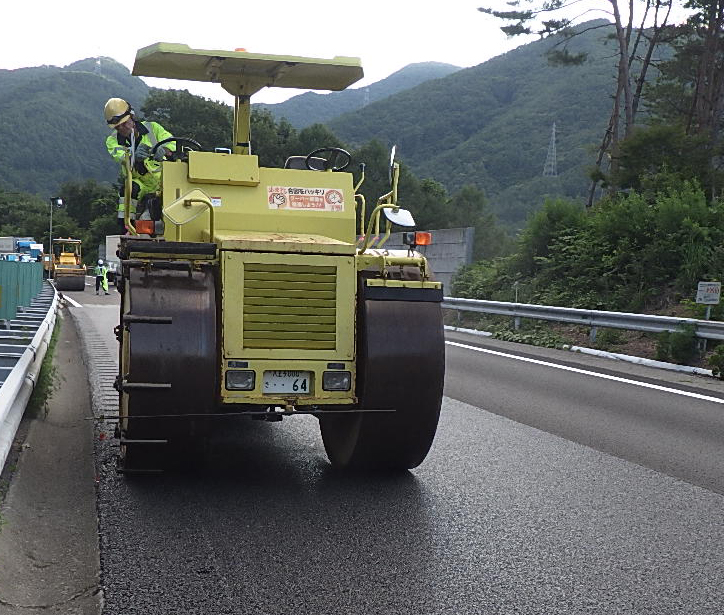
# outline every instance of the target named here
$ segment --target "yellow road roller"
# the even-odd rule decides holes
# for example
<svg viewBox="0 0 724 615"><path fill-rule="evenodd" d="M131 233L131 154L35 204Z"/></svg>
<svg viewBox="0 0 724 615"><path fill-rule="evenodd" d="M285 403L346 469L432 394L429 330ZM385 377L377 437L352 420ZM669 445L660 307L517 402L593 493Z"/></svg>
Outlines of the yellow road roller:
<svg viewBox="0 0 724 615"><path fill-rule="evenodd" d="M260 168L250 135L250 97L264 87L342 90L364 76L358 58L323 59L195 49L182 44L158 43L137 51L133 75L218 83L236 98L232 150L203 151L193 139L177 136L173 159L164 161L157 207L148 220L132 221L128 199L125 219L129 234L121 238L119 346L119 466L121 472L151 472L173 467L189 445L199 441L219 417L244 416L271 422L306 413L318 418L327 456L334 467L350 469L403 470L418 466L428 453L437 428L444 380L444 344L441 312L442 288L433 278L426 259L415 249L430 237L415 231L411 213L397 206L398 163L390 156L390 190L371 205L358 192L365 174L354 184L348 151L329 147L288 157L283 168ZM408 249L387 250L384 246L393 224L404 228Z"/></svg>
<svg viewBox="0 0 724 615"><path fill-rule="evenodd" d="M83 291L85 287L85 280L87 273L87 268L82 261L82 244L81 240L69 238L55 238L53 242L53 254L50 263L51 268L50 275L54 280L55 287L59 290L66 290Z"/></svg>

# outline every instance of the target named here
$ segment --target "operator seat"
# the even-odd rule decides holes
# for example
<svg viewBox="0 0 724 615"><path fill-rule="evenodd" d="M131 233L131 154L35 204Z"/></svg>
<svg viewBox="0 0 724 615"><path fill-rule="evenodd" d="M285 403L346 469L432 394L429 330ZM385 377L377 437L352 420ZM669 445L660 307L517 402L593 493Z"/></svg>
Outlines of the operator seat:
<svg viewBox="0 0 724 615"><path fill-rule="evenodd" d="M286 159L284 166L285 169L305 170L309 170L305 162L307 158L306 156L291 156ZM313 157L309 159L312 170L325 171L327 162L324 158Z"/></svg>

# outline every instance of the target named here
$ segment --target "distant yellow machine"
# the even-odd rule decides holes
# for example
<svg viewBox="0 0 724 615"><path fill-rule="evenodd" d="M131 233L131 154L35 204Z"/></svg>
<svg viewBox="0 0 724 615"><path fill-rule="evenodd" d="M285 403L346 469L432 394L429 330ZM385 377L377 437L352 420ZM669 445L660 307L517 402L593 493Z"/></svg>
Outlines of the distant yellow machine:
<svg viewBox="0 0 724 615"><path fill-rule="evenodd" d="M444 346L441 310L442 290L416 246L429 240L423 233L407 232L409 250L386 250L383 246L393 224L413 226L412 214L396 206L399 166L391 156L390 189L367 214L363 196L357 193L365 175L353 186L349 152L328 146L287 160L284 169L260 167L251 145L250 96L264 87L342 90L364 76L358 59L339 57L330 60L191 49L186 45L159 43L137 51L133 75L216 82L236 97L232 151L203 151L192 139L176 137L174 160L163 162L157 219L131 222L127 201L125 222L131 236L121 237L119 358L119 470L126 472L155 471L182 461L189 441L204 436L219 416L241 415L274 422L300 413L317 416L329 462L340 468L408 469L422 463L436 434L444 379Z"/></svg>
<svg viewBox="0 0 724 615"><path fill-rule="evenodd" d="M83 291L85 287L85 278L88 270L82 261L82 253L81 240L66 238L55 238L53 242L52 260L45 261L50 268L50 277L54 279L55 287L59 290L76 290Z"/></svg>

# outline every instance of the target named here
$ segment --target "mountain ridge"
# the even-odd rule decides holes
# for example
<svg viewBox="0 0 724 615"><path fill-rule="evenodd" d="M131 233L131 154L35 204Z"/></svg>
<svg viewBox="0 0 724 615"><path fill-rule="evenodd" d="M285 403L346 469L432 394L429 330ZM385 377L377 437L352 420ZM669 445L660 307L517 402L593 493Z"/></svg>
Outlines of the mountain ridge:
<svg viewBox="0 0 724 615"><path fill-rule="evenodd" d="M437 79L458 71L461 67L439 62L421 62L408 65L381 80L368 85L329 93L308 92L292 97L286 101L274 104L262 103L252 104L255 108L269 110L276 119L286 118L296 128L300 129L315 123L325 123L341 114L359 109L370 103L383 99L391 95L433 79Z"/></svg>

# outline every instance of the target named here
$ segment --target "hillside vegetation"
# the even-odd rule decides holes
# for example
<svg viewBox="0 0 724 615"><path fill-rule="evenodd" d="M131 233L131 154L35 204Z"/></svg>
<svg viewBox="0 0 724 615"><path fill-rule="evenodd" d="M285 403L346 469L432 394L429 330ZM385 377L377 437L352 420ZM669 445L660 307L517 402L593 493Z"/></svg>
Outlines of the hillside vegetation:
<svg viewBox="0 0 724 615"><path fill-rule="evenodd" d="M638 119L607 153L612 164L598 171L602 197L588 209L581 197L589 185L587 168L611 118L611 88L616 89L616 53L606 42L611 29L606 23L571 40L569 53L586 52L588 60L580 66L552 67L545 57L552 41L532 43L473 68L463 70L398 93L322 125L318 123L300 129L264 110L252 109L252 148L264 166L280 167L288 155L305 154L320 146L341 146L352 151L355 182L360 178L359 163L368 164L361 191L370 205L386 190L390 144L397 143L401 155L400 204L412 210L420 228L476 227L475 265L459 274L454 292L476 298L512 300L514 286L524 301L595 308L634 310L657 309L691 296L696 281L721 279L724 268L722 212L724 82L703 80L706 75L724 75L721 56L706 51L722 47L722 23L708 28L704 11L691 22L671 30L666 54L644 91ZM24 88L34 113L44 113L45 143L56 147L38 147L38 136L29 128L23 154L4 148L3 186L21 178L42 195L40 179L58 171L58 166L77 159L84 170L80 179L55 188L69 206L54 218L68 234L84 234L92 246L113 221L113 187L96 182L89 170L108 154L91 152L87 140L77 139L64 122L75 116L68 112L57 115L43 87L49 82L56 88L100 80L110 89L134 83L124 68L113 81L81 65L86 70L32 69L1 75L2 104L8 105L8 90ZM206 148L228 145L231 119L230 107L180 91L153 90L140 108L144 116L161 121L172 133L198 139ZM30 194L12 199L12 188L0 196L0 234L46 236L47 202ZM541 177L552 122L558 126L558 177ZM105 131L100 114L104 98L94 100L92 124L103 131L96 141L100 150ZM3 130L23 131L29 120L13 108L13 124L2 124ZM515 246L497 223L522 229Z"/></svg>
<svg viewBox="0 0 724 615"><path fill-rule="evenodd" d="M434 63L413 64L366 88L326 94L308 93L277 105L266 105L277 123L285 116L291 126L300 129L330 117L327 125L340 141L355 149L374 139L388 147L397 142L400 157L417 177L434 179L452 193L471 183L488 196L498 216L514 228L522 226L527 214L542 204L542 194L576 196L586 188L585 172L593 147L605 128L613 61L601 31L584 36L575 44L590 52L590 60L582 67L558 68L549 66L542 53L551 45L547 40L527 45L472 68L459 70L449 65ZM100 75L92 58L62 68L49 66L0 72L0 141L16 145L0 150L0 186L48 195L58 190L59 183L92 178L101 181L114 181L117 170L102 146L107 133L101 110L108 97L127 97L139 110L149 91L146 85L113 60L102 59ZM558 126L558 178L543 178L542 171L553 121ZM363 108L365 89L369 91L370 104Z"/></svg>
<svg viewBox="0 0 724 615"><path fill-rule="evenodd" d="M588 60L581 66L556 67L548 63L545 53L554 44L548 39L523 46L474 67L461 70L444 78L420 85L328 122L328 126L345 141L355 144L374 138L386 143L397 143L402 157L418 176L434 178L452 191L469 182L484 191L500 219L519 227L530 212L542 205L541 195L582 196L588 187L586 170L593 162L594 146L600 141L608 121L612 76L615 72L615 52L607 43L613 26L584 33L572 41L569 51L588 53ZM543 177L542 173L554 121L557 127L558 178Z"/></svg>
<svg viewBox="0 0 724 615"><path fill-rule="evenodd" d="M526 223L512 255L481 261L458 273L452 293L461 296L584 308L662 313L702 317L705 309L694 301L698 281L721 281L724 276L724 138L724 81L717 77L724 74L724 56L718 51L724 47L724 15L720 3L690 3L697 11L686 23L667 29L664 61L656 61L656 73L643 89L641 101L645 111L633 121L632 96L623 97L628 113L612 126L617 135L607 153L610 163L596 173L603 195L587 209L581 200L550 198ZM660 359L687 362L695 353L693 330L685 330L662 337L656 349ZM724 345L719 345L709 360L716 374L724 374ZM722 319L722 305L713 308L712 318ZM631 86L621 70L618 83ZM620 54L627 65L630 54ZM508 340L516 333L507 331ZM625 48L625 37L618 41Z"/></svg>
<svg viewBox="0 0 724 615"><path fill-rule="evenodd" d="M309 92L296 96L277 104L255 104L254 108L270 111L277 120L286 119L296 128L300 129L316 123L324 123L338 116L364 107L367 103L381 100L399 92L416 86L424 82L444 77L459 70L459 67L443 63L425 62L408 65L384 79L367 86L323 94L315 92Z"/></svg>
<svg viewBox="0 0 724 615"><path fill-rule="evenodd" d="M498 226L488 208L484 193L473 187L465 187L450 195L441 184L427 179L418 179L403 163L399 183L400 205L413 209L419 228L444 228L450 226L474 226L476 230L475 256L479 258L488 258L505 252L510 246L510 240ZM55 236L71 236L83 240L85 261L91 263L96 259L96 248L105 235L116 233L116 219L117 188L108 183L89 179L84 181L64 182L56 192L66 205L53 213ZM206 149L230 146L232 118L231 110L227 105L192 95L185 91L153 89L140 109L145 118L159 121L174 134L187 136L196 140ZM252 146L262 166L281 168L288 156L308 153L321 147L345 145L323 125L316 124L298 131L285 120L277 122L269 112L252 109L251 128L255 136ZM5 191L0 186L0 235L28 235L47 245L48 235L49 201L36 195ZM389 191L388 172L390 151L378 142L372 141L351 152L356 184L360 179L359 163L366 163L365 179L360 190L369 204L375 203L379 196ZM368 218L373 208L366 209Z"/></svg>
<svg viewBox="0 0 724 615"><path fill-rule="evenodd" d="M48 195L56 191L62 182L91 178L99 180L113 180L117 174L116 164L109 157L104 144L109 131L103 119L103 106L109 97L124 97L137 107L147 96L148 88L140 79L131 76L124 66L108 58L102 58L99 73L95 59L91 58L71 64L63 68L48 66L0 71L0 143L5 144L0 150L0 185L8 189L25 191Z"/></svg>

